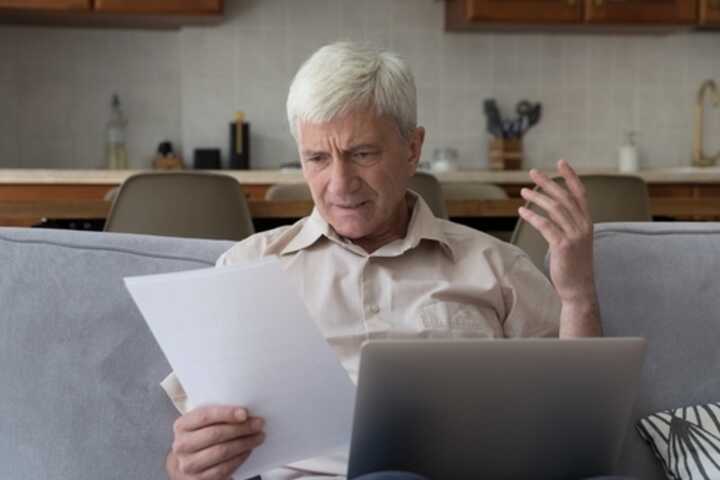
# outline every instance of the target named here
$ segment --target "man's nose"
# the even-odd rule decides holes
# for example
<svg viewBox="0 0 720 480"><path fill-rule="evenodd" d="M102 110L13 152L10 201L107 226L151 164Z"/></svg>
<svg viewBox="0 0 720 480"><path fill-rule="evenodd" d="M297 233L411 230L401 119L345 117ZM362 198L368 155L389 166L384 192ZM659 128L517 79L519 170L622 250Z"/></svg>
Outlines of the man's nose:
<svg viewBox="0 0 720 480"><path fill-rule="evenodd" d="M332 161L332 168L330 174L331 176L329 184L329 189L332 194L339 195L343 195L353 193L359 189L361 183L356 171L355 166L349 161L341 157L335 157Z"/></svg>

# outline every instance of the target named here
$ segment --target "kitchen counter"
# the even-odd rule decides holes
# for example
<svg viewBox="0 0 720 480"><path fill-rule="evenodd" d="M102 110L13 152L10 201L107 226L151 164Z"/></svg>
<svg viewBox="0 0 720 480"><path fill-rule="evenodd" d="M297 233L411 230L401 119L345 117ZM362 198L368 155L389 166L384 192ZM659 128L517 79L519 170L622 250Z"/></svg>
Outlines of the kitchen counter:
<svg viewBox="0 0 720 480"><path fill-rule="evenodd" d="M129 176L140 171L80 170L0 169L0 225L30 226L43 218L64 219L104 219L110 208L110 202L106 200L108 191L120 184ZM659 219L696 220L720 220L720 167L702 168L681 167L675 168L644 170L636 173L648 183L652 215ZM527 171L503 171L468 170L436 174L441 183L472 182L497 184L507 192L509 198L497 200L466 199L446 201L450 217L470 222L485 222L503 219L512 225L517 216L517 208L525 202L520 195L521 188L532 184ZM308 214L313 208L312 202L265 201L265 193L272 184L303 182L300 170L283 172L279 170L215 170L214 172L228 174L236 178L243 186L253 218L258 221L277 219L291 220ZM579 169L579 174L619 174L616 170L607 168Z"/></svg>
<svg viewBox="0 0 720 480"><path fill-rule="evenodd" d="M141 170L68 170L58 169L54 170L36 169L0 169L0 184L64 184L87 185L119 185L129 176ZM676 167L668 168L642 170L633 174L642 177L648 184L675 183L702 183L720 184L720 167ZM465 182L475 182L518 185L531 183L527 170L511 171L461 170L452 172L434 174L442 183ZM277 170L212 170L211 172L227 174L233 176L243 185L268 185L280 183L294 183L303 181L300 170L285 171ZM578 168L579 174L621 174L614 168Z"/></svg>

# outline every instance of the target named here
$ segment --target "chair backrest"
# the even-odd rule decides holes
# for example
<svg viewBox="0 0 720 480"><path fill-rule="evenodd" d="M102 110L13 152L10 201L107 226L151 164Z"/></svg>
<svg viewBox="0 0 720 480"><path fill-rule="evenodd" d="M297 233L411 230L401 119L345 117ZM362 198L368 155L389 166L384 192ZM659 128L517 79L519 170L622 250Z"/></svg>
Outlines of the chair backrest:
<svg viewBox="0 0 720 480"><path fill-rule="evenodd" d="M445 219L449 218L442 187L436 177L428 173L422 172L417 172L414 176L410 178L408 188L419 194L426 202L436 217Z"/></svg>
<svg viewBox="0 0 720 480"><path fill-rule="evenodd" d="M639 177L619 175L581 175L580 177L586 188L588 202L593 223L616 222L651 221L649 198L647 186L643 179ZM548 248L547 241L531 226L520 217L511 238L511 243L523 249L541 271L545 271L544 263ZM529 207L532 211L543 212L540 208L532 203ZM565 183L563 178L553 179L564 187Z"/></svg>
<svg viewBox="0 0 720 480"><path fill-rule="evenodd" d="M481 183L473 182L455 182L442 185L442 189L445 200L500 200L509 198L506 192L502 187L492 184Z"/></svg>
<svg viewBox="0 0 720 480"><path fill-rule="evenodd" d="M441 218L448 218L448 215L441 185L433 175L421 172L418 172L410 179L409 188L419 194L429 206L435 215ZM294 183L292 184L277 184L272 186L266 191L265 198L267 200L298 201L313 200L308 186L304 183Z"/></svg>
<svg viewBox="0 0 720 480"><path fill-rule="evenodd" d="M265 199L271 201L313 201L309 186L305 183L292 183L290 184L276 184L271 186L265 193Z"/></svg>
<svg viewBox="0 0 720 480"><path fill-rule="evenodd" d="M121 186L113 203L104 231L213 239L241 240L254 233L254 229L246 198L241 186L237 180L227 175L193 172L165 172L161 173L143 173L131 176Z"/></svg>

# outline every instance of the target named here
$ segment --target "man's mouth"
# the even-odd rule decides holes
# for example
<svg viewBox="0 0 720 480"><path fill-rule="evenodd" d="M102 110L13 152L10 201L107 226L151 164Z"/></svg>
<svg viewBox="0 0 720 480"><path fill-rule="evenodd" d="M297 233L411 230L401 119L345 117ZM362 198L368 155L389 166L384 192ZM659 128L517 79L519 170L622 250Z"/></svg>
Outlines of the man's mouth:
<svg viewBox="0 0 720 480"><path fill-rule="evenodd" d="M362 201L364 202L344 203L338 203L334 204L335 207L340 209L347 210L354 210L362 207L369 203L369 201Z"/></svg>

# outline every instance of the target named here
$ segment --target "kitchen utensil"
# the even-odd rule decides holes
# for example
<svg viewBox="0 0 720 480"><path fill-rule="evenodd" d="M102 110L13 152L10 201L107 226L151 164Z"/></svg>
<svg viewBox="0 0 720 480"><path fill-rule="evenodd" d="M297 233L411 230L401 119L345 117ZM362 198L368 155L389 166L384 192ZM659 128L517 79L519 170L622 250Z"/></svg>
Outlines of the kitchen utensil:
<svg viewBox="0 0 720 480"><path fill-rule="evenodd" d="M527 131L539 122L542 108L540 103L534 104L527 100L522 100L516 104L515 112L518 116L511 119L503 119L495 99L486 99L484 102L484 110L487 120L487 130L493 137L503 139L517 139L522 138Z"/></svg>
<svg viewBox="0 0 720 480"><path fill-rule="evenodd" d="M534 105L530 102L526 100L521 100L516 106L516 111L519 116L520 120L520 136L524 135L529 129L532 125L531 117L533 113L534 109Z"/></svg>
<svg viewBox="0 0 720 480"><path fill-rule="evenodd" d="M494 99L486 99L484 102L484 112L486 116L487 124L487 130L492 136L500 138L500 137L504 137L503 120L496 102Z"/></svg>
<svg viewBox="0 0 720 480"><path fill-rule="evenodd" d="M511 138L515 136L515 130L516 128L513 121L508 119L507 120L503 120L502 127L503 133L502 138Z"/></svg>
<svg viewBox="0 0 720 480"><path fill-rule="evenodd" d="M520 116L525 116L529 114L533 108L533 106L530 102L526 100L521 100L523 101L518 102L516 106L516 113Z"/></svg>
<svg viewBox="0 0 720 480"><path fill-rule="evenodd" d="M541 118L542 114L542 104L538 102L531 109L527 116L529 120L529 128L533 126L538 124Z"/></svg>

